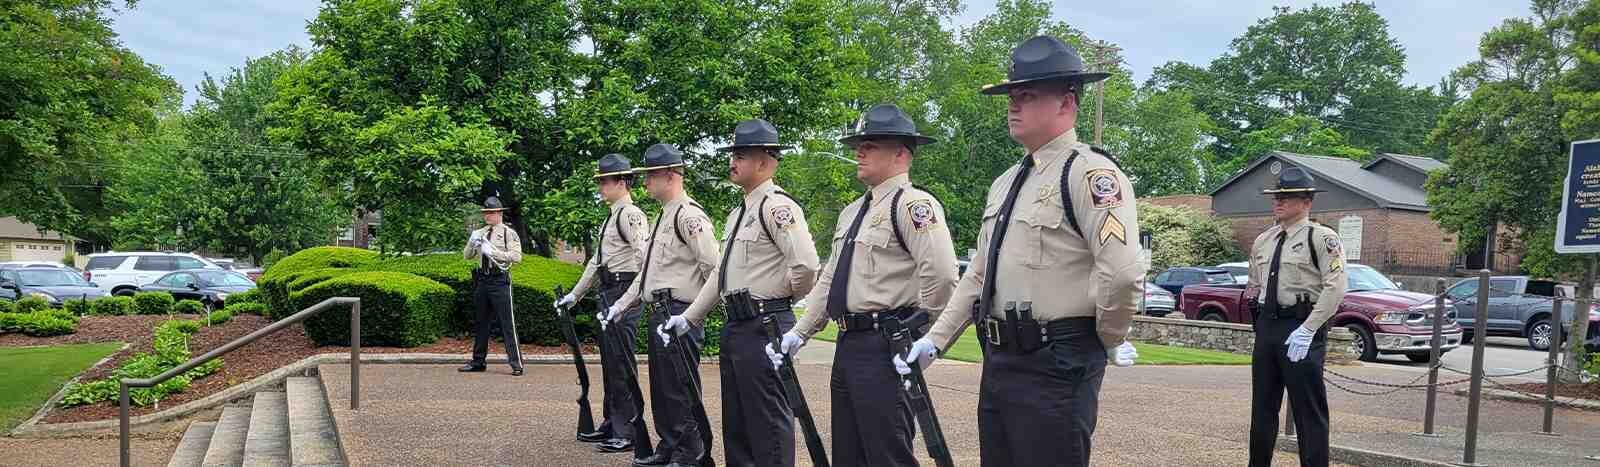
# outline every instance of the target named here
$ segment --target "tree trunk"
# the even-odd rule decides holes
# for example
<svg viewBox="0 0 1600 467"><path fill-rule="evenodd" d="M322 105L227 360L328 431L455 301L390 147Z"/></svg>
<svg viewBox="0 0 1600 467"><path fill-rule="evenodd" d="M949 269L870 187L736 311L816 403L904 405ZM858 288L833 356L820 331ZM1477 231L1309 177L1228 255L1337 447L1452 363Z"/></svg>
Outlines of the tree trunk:
<svg viewBox="0 0 1600 467"><path fill-rule="evenodd" d="M1586 265L1586 272L1576 291L1578 299L1570 308L1570 330L1563 340L1563 366L1566 371L1560 372L1559 377L1562 383L1578 383L1588 357L1583 344L1587 339L1590 304L1593 300L1593 290L1595 283L1596 261L1600 261L1600 256L1590 256Z"/></svg>

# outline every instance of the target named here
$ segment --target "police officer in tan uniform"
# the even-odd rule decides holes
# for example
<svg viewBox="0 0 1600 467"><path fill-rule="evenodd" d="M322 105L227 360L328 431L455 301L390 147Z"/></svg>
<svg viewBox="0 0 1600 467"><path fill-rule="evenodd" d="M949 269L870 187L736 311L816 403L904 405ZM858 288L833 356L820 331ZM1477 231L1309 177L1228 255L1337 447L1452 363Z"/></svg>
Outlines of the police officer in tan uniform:
<svg viewBox="0 0 1600 467"><path fill-rule="evenodd" d="M841 211L832 243L833 255L806 301L808 309L800 323L783 336L782 350L792 357L809 337L833 320L840 330L831 376L833 466L918 466L913 450L914 426L911 409L900 400L900 378L891 362L892 349L879 330L880 319L905 319L920 310L942 311L954 289L958 274L955 253L942 205L929 193L912 185L908 175L916 149L936 140L917 133L913 121L894 105L873 106L858 122L854 133L839 141L853 148L858 160L857 177L869 191ZM774 368L782 364L782 356L768 346Z"/></svg>
<svg viewBox="0 0 1600 467"><path fill-rule="evenodd" d="M602 327L619 324L634 329L640 317L636 309L608 317L614 303L633 282L643 262L648 234L645 213L633 203L629 190L632 174L630 163L620 154L608 154L599 161L595 179L602 199L610 204L609 215L602 225L595 253L587 263L584 272L571 292L556 302L557 309L581 299L598 281L601 291L600 313L596 317ZM579 435L579 439L586 442L602 442L596 449L602 452L623 452L632 450L632 433L628 423L636 409L626 388L625 375L621 366L632 364L629 360L615 361L604 356L611 354L625 355L634 353L634 341L629 339L623 342L625 349L615 352L603 351L601 360L604 383L603 422L596 432Z"/></svg>
<svg viewBox="0 0 1600 467"><path fill-rule="evenodd" d="M745 190L742 205L733 209L723 226L727 235L720 265L684 313L668 321L664 330L680 336L691 327L702 327L707 313L721 301L726 305L727 321L721 334L719 363L723 412L723 435L726 466L793 467L795 447L794 415L785 402L779 377L771 368L765 350L768 341L761 319L771 314L783 333L796 323L791 307L794 299L810 292L815 282L819 260L801 206L772 182L784 148L773 125L755 118L737 124L733 144L720 150L731 152L729 180Z"/></svg>
<svg viewBox="0 0 1600 467"><path fill-rule="evenodd" d="M661 214L656 220L646 248L646 262L640 274L613 307L631 308L639 301L649 302L654 313L647 317L651 329L655 329L670 318L681 314L704 284L720 258L710 219L699 205L685 193L683 184L685 165L680 151L668 144L656 144L645 150L643 166L633 172L643 174L650 196L662 204ZM660 440L651 457L635 461L635 465L697 465L703 453L711 447L702 445L700 431L711 428L698 426L693 410L700 401L700 395L681 382L685 376L699 381L698 370L683 376L673 359L682 358L673 352L659 339L648 339L649 356L648 368L653 420ZM698 355L704 331L696 329L686 335L692 354ZM687 368L697 369L699 361L693 361Z"/></svg>
<svg viewBox="0 0 1600 467"><path fill-rule="evenodd" d="M1271 197L1276 224L1255 238L1251 252L1248 287L1261 289L1257 300L1250 302L1254 312L1255 345L1252 362L1252 392L1250 446L1250 466L1269 466L1275 449L1279 410L1286 389L1298 433L1298 452L1302 466L1328 466L1328 405L1323 377L1326 348L1327 320L1336 312L1347 290L1342 248L1336 231L1307 220L1317 188L1313 176L1298 167L1281 168L1277 185L1262 192Z"/></svg>
<svg viewBox="0 0 1600 467"><path fill-rule="evenodd" d="M498 321L513 377L524 374L513 311L509 268L523 260L520 239L516 231L502 222L504 207L497 197L491 196L485 200L482 211L487 226L473 231L462 255L468 260L476 260L480 264L473 270L474 296L476 315L472 361L458 370L462 372L484 372L492 321Z"/></svg>
<svg viewBox="0 0 1600 467"><path fill-rule="evenodd" d="M1011 136L1025 147L1028 154L994 181L989 189L975 258L930 334L913 344L911 354L924 367L973 320L985 348L978 414L981 459L984 466L1089 465L1091 440L1097 417L1099 391L1108 359L1120 366L1131 365L1137 353L1125 340L1141 292L1145 269L1137 243L1139 233L1132 185L1110 154L1077 141L1075 128L1079 94L1085 85L1109 75L1086 72L1077 51L1054 37L1037 36L1014 48L1007 82L985 87L982 93L1009 95L1008 124Z"/></svg>

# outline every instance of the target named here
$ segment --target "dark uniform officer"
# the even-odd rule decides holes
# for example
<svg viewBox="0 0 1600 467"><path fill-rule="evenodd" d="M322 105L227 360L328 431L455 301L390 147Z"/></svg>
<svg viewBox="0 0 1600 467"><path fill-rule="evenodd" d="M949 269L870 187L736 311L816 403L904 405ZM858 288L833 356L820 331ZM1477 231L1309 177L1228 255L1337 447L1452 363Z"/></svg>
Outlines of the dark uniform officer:
<svg viewBox="0 0 1600 467"><path fill-rule="evenodd" d="M662 210L654 225L646 251L646 262L641 273L618 301L621 306L630 307L642 297L657 310L648 318L651 330L683 313L710 276L720 258L710 219L700 206L683 191L683 161L681 152L668 144L655 144L645 151L643 167L633 172L645 174L647 187L652 197L662 203ZM649 387L653 417L660 441L652 457L637 461L635 465L695 465L710 446L702 446L701 431L711 428L699 426L693 411L701 396L683 383L683 376L673 360L681 358L652 334L649 343ZM686 334L692 355L699 355L704 330L696 329ZM697 360L687 367L696 370L687 377L700 381Z"/></svg>
<svg viewBox="0 0 1600 467"><path fill-rule="evenodd" d="M1133 187L1113 158L1101 150L1079 142L1075 136L1076 96L1084 84L1106 78L1106 73L1086 73L1077 52L1058 39L1041 35L1025 41L1014 50L1007 82L983 88L983 94L1009 94L1008 123L1011 135L1030 153L991 184L976 249L987 254L974 259L946 309L928 336L914 343L911 354L924 363L954 338L969 319L978 316L979 338L988 341L979 398L980 452L983 466L1088 466L1091 440L1097 418L1099 391L1107 362L1114 357L1118 366L1132 365L1134 351L1124 340L1141 294L1145 265L1140 259Z"/></svg>
<svg viewBox="0 0 1600 467"><path fill-rule="evenodd" d="M601 228L596 250L586 265L585 271L570 293L558 301L557 307L569 304L584 296L597 281L605 302L600 304L601 313L597 320L606 321L606 312L632 283L643 262L647 237L646 217L642 210L633 204L628 187L633 173L627 159L618 154L608 154L599 161L595 177L603 200L610 203L609 213ZM578 439L588 442L603 442L597 449L603 452L622 452L631 450L633 436L629 423L636 409L626 385L626 375L621 365L632 365L630 360L613 361L607 354L632 355L635 343L633 339L623 339L624 350L602 352L601 364L604 377L603 422L594 433L580 434ZM635 328L640 317L638 310L628 310L609 324Z"/></svg>
<svg viewBox="0 0 1600 467"><path fill-rule="evenodd" d="M1341 303L1347 287L1342 248L1336 231L1307 220L1316 188L1314 178L1299 167L1282 168L1276 187L1262 191L1272 197L1276 224L1255 239L1251 253L1249 287L1261 290L1255 305L1255 344L1252 363L1253 386L1251 411L1250 462L1252 466L1269 466L1275 448L1281 402L1286 389L1298 433L1300 461L1303 466L1328 466L1328 405L1323 377L1327 330L1325 324Z"/></svg>
<svg viewBox="0 0 1600 467"><path fill-rule="evenodd" d="M517 232L502 222L504 208L498 198L491 196L485 200L482 210L487 225L473 232L463 252L465 259L478 261L479 265L473 270L474 298L476 313L473 354L471 362L459 370L463 372L484 372L492 322L498 321L513 376L524 375L513 311L512 293L509 272L510 267L522 260L521 244Z"/></svg>
<svg viewBox="0 0 1600 467"><path fill-rule="evenodd" d="M727 306L728 318L721 334L719 363L723 409L723 437L727 466L793 467L795 448L794 415L784 400L780 378L771 368L765 350L768 342L761 318L772 314L782 333L793 327L795 320L791 307L794 297L806 295L814 286L819 260L800 205L771 181L783 149L774 126L760 119L742 121L736 128L733 145L720 149L733 153L730 163L730 180L746 191L742 205L733 209L724 225L728 236L715 278L707 282L682 317L693 326L702 326L707 314L719 301L719 296L739 297L747 291L755 309Z"/></svg>
<svg viewBox="0 0 1600 467"><path fill-rule="evenodd" d="M957 278L956 256L942 206L931 194L912 185L908 175L916 147L932 143L935 139L918 134L911 119L895 106L886 104L873 107L858 121L855 132L839 141L853 148L861 162L857 178L870 187L865 195L842 209L833 238L832 256L806 301L809 310L784 340L783 351L793 355L807 338L833 320L840 330L832 371L832 450L834 466L918 466L913 447L915 433L911 410L901 399L900 378L891 362L892 351L876 325L880 319L903 319L920 310L941 311L952 294Z"/></svg>

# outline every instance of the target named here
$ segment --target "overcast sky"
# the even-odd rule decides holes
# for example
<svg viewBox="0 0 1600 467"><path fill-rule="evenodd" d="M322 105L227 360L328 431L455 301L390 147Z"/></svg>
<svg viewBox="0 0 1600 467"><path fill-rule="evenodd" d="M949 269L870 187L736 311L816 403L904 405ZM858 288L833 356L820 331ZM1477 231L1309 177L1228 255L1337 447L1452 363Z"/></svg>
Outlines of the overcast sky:
<svg viewBox="0 0 1600 467"><path fill-rule="evenodd" d="M310 46L304 24L316 14L319 2L312 0L239 1L147 0L116 16L115 28L126 45L179 82L184 88L186 104L194 102L195 88L206 72L219 75L251 58L262 56L291 44ZM1204 65L1227 49L1228 43L1261 18L1271 15L1273 5L1308 6L1312 1L1268 0L1148 0L1088 2L1063 0L1055 2L1054 16L1092 35L1120 45L1136 82L1143 82L1153 68L1174 60ZM1454 68L1475 58L1479 36L1506 18L1528 16L1528 2L1521 0L1378 0L1378 11L1390 22L1390 32L1404 47L1408 57L1406 82L1430 86ZM957 22L967 26L993 11L994 0L970 0Z"/></svg>

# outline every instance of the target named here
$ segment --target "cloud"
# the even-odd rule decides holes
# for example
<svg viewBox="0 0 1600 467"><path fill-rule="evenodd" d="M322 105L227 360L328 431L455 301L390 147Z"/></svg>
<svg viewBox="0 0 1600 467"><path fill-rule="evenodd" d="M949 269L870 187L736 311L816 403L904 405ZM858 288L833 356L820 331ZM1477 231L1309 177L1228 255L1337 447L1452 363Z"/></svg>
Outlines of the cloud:
<svg viewBox="0 0 1600 467"><path fill-rule="evenodd" d="M124 44L177 81L184 91L186 104L193 104L196 96L195 88L203 79L205 73L219 75L242 65L247 58L261 57L294 44L305 48L311 44L304 25L317 13L320 2L313 0L274 0L261 2L172 0L139 2L138 7L115 14L113 27Z"/></svg>

